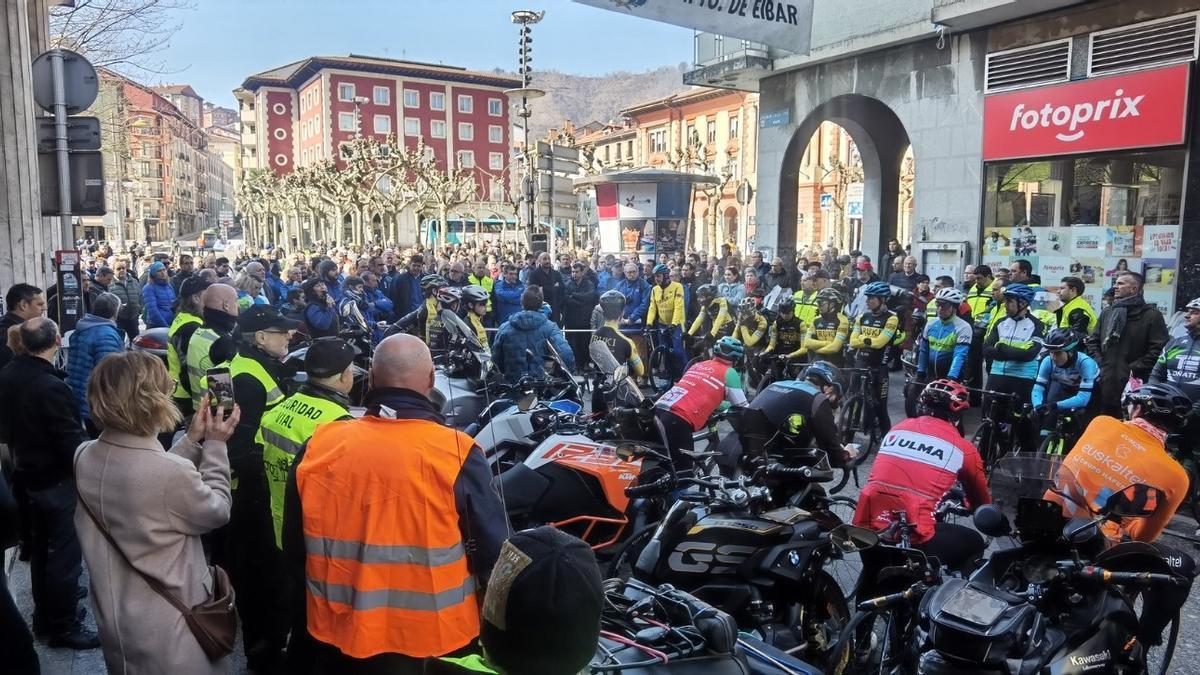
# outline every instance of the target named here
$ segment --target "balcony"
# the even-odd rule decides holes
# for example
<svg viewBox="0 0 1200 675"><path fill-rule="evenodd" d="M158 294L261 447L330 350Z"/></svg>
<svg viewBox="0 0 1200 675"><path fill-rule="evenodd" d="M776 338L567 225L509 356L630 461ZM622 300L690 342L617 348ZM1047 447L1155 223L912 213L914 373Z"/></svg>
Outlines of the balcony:
<svg viewBox="0 0 1200 675"><path fill-rule="evenodd" d="M696 32L694 41L695 69L683 74L684 84L748 91L758 91L760 79L773 70L773 61L768 45L704 32Z"/></svg>

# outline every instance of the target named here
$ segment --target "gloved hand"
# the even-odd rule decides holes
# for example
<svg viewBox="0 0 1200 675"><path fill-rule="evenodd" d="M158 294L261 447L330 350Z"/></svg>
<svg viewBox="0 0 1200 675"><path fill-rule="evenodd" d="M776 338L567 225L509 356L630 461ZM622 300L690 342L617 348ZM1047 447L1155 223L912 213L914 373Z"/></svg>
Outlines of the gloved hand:
<svg viewBox="0 0 1200 675"><path fill-rule="evenodd" d="M1048 413L1050 408L1047 404L1043 404L1034 408L1034 412L1036 416L1040 418L1044 418Z"/></svg>
<svg viewBox="0 0 1200 675"><path fill-rule="evenodd" d="M863 344L868 347L872 347L872 339L870 338L864 338L863 340Z"/></svg>

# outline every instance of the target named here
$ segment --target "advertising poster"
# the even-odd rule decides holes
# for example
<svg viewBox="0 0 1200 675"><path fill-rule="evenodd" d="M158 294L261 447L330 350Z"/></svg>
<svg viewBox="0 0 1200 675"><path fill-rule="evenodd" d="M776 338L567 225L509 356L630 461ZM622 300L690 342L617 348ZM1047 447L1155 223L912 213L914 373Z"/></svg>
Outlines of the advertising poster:
<svg viewBox="0 0 1200 675"><path fill-rule="evenodd" d="M628 219L647 218L655 218L657 214L657 184L651 183L622 183L617 185L617 206L619 218L623 221Z"/></svg>
<svg viewBox="0 0 1200 675"><path fill-rule="evenodd" d="M1177 258L1179 251L1180 229L1179 225L1148 225L1143 227L1143 246L1142 255L1149 264L1150 259Z"/></svg>
<svg viewBox="0 0 1200 675"><path fill-rule="evenodd" d="M1002 227L991 227L984 229L984 234L982 246L982 253L984 258L995 257L1006 257L1012 254L1012 235L1014 228Z"/></svg>
<svg viewBox="0 0 1200 675"><path fill-rule="evenodd" d="M1067 227L1055 227L1046 229L1039 230L1039 252L1043 255L1068 255L1070 252L1071 228Z"/></svg>
<svg viewBox="0 0 1200 675"><path fill-rule="evenodd" d="M657 222L657 237L655 249L655 253L667 253L672 254L682 249L683 245L683 231L680 220L661 220Z"/></svg>
<svg viewBox="0 0 1200 675"><path fill-rule="evenodd" d="M1122 257L1118 258L1109 258L1105 260L1105 275L1106 279L1103 283L1104 287L1110 286L1115 276L1125 271L1129 271L1138 272L1142 267L1143 263L1142 259L1133 257Z"/></svg>
<svg viewBox="0 0 1200 675"><path fill-rule="evenodd" d="M1035 268L1041 276L1043 286L1049 289L1054 290L1058 288L1063 277L1070 276L1071 258L1063 256L1041 256L1039 260L1040 266Z"/></svg>
<svg viewBox="0 0 1200 675"><path fill-rule="evenodd" d="M1013 238L1012 243L1013 255L1017 257L1026 257L1038 254L1038 236L1032 227L1026 226L1013 228Z"/></svg>
<svg viewBox="0 0 1200 675"><path fill-rule="evenodd" d="M1072 258L1068 271L1070 276L1074 276L1079 278L1087 285L1096 284L1098 279L1103 279L1104 271L1104 260L1101 258Z"/></svg>
<svg viewBox="0 0 1200 675"><path fill-rule="evenodd" d="M612 253L624 252L625 248L622 244L622 232L620 222L615 220L602 220L599 224L600 245L603 252Z"/></svg>
<svg viewBox="0 0 1200 675"><path fill-rule="evenodd" d="M989 266L994 271L998 269L1009 267L1009 257L987 252L985 248L982 257L982 263Z"/></svg>
<svg viewBox="0 0 1200 675"><path fill-rule="evenodd" d="M1077 226L1071 228L1071 256L1078 259L1084 258L1095 259L1103 258L1107 247L1106 242L1107 237L1106 228L1095 226Z"/></svg>
<svg viewBox="0 0 1200 675"><path fill-rule="evenodd" d="M1141 228L1133 227L1117 227L1109 226L1107 230L1107 256L1115 258L1124 257L1140 257L1142 253L1142 233Z"/></svg>
<svg viewBox="0 0 1200 675"><path fill-rule="evenodd" d="M630 254L637 253L654 253L654 236L652 220L636 219L638 220L620 220L621 235L621 252Z"/></svg>
<svg viewBox="0 0 1200 675"><path fill-rule="evenodd" d="M1146 279L1143 294L1147 303L1154 304L1164 315L1169 316L1174 310L1174 284L1176 280L1177 268L1177 261L1173 258L1145 258L1143 262L1143 273Z"/></svg>

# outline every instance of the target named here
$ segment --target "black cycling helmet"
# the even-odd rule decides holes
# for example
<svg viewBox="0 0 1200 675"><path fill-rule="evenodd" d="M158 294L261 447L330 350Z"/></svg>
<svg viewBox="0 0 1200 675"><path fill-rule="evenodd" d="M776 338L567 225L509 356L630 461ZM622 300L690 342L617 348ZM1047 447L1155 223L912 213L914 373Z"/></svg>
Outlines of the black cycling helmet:
<svg viewBox="0 0 1200 675"><path fill-rule="evenodd" d="M600 306L605 319L610 321L619 319L622 315L626 304L626 298L622 293L614 289L607 291L600 296L599 301Z"/></svg>
<svg viewBox="0 0 1200 675"><path fill-rule="evenodd" d="M815 297L815 302L820 303L825 302L833 304L840 308L844 301L841 293L833 288L826 288L819 291Z"/></svg>
<svg viewBox="0 0 1200 675"><path fill-rule="evenodd" d="M918 414L932 416L951 421L957 421L961 416L962 412L970 407L970 396L968 390L961 383L947 379L939 379L927 384L918 397Z"/></svg>
<svg viewBox="0 0 1200 675"><path fill-rule="evenodd" d="M717 287L712 284L701 284L696 290L697 298L704 298L711 300L717 296Z"/></svg>
<svg viewBox="0 0 1200 675"><path fill-rule="evenodd" d="M450 307L458 303L463 297L463 292L461 288L453 286L446 286L448 287L439 288L436 295L438 303L446 307Z"/></svg>
<svg viewBox="0 0 1200 675"><path fill-rule="evenodd" d="M780 317L794 314L796 304L794 298L791 296L787 296L780 300L777 309Z"/></svg>
<svg viewBox="0 0 1200 675"><path fill-rule="evenodd" d="M1178 431L1184 424L1192 411L1192 402L1175 384L1165 383L1144 384L1139 388L1125 394L1121 403L1130 415L1132 406L1138 406L1142 409L1140 416L1168 433Z"/></svg>
<svg viewBox="0 0 1200 675"><path fill-rule="evenodd" d="M841 395L844 390L843 379L838 367L827 361L816 361L806 367L801 376L802 379L814 381L822 386L832 386L836 388L838 394Z"/></svg>
<svg viewBox="0 0 1200 675"><path fill-rule="evenodd" d="M1073 352L1077 351L1081 339L1078 333L1069 328L1058 328L1051 331L1044 339L1043 345L1046 350L1053 351L1062 351Z"/></svg>
<svg viewBox="0 0 1200 675"><path fill-rule="evenodd" d="M468 285L462 289L462 299L469 305L489 302L489 295L486 289L478 285Z"/></svg>
<svg viewBox="0 0 1200 675"><path fill-rule="evenodd" d="M447 287L449 284L448 280L440 274L430 274L423 277L420 281L420 286L423 291L428 292L441 288Z"/></svg>

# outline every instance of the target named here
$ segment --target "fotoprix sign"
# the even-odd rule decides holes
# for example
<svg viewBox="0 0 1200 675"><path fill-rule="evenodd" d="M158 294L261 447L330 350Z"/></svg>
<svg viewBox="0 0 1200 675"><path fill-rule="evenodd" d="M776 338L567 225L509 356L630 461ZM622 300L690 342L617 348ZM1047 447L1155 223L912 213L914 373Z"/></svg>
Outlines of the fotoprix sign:
<svg viewBox="0 0 1200 675"><path fill-rule="evenodd" d="M1189 70L1187 63L1160 69L1131 73L1052 86L994 94L985 98L983 155L985 160L991 160L1072 154L1131 148L1177 145L1185 141Z"/></svg>

